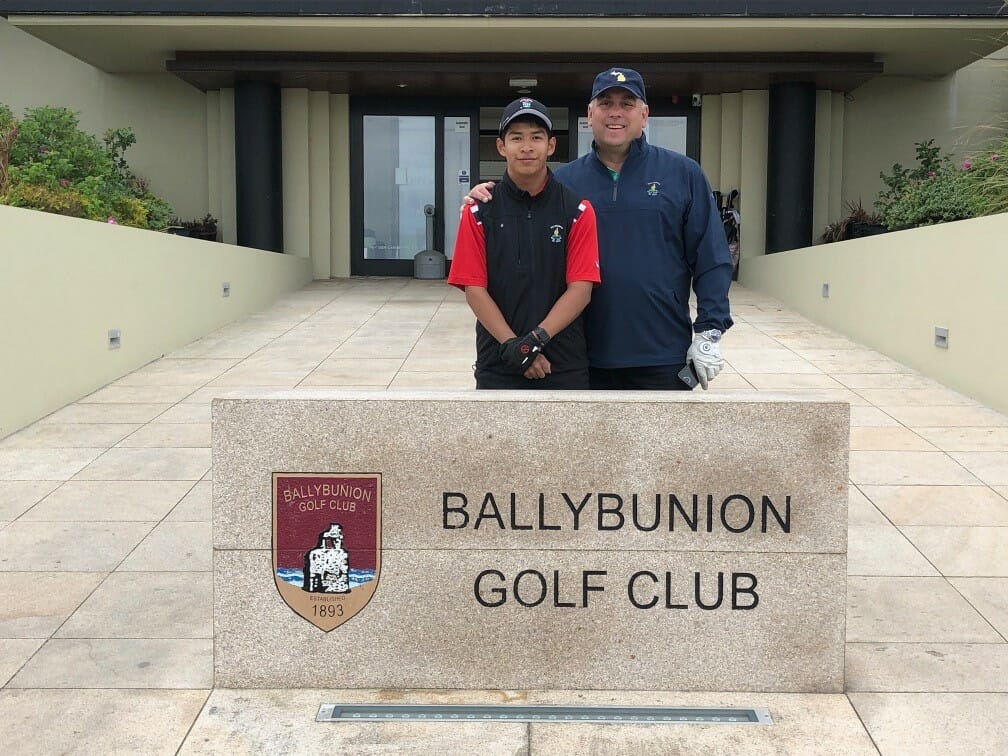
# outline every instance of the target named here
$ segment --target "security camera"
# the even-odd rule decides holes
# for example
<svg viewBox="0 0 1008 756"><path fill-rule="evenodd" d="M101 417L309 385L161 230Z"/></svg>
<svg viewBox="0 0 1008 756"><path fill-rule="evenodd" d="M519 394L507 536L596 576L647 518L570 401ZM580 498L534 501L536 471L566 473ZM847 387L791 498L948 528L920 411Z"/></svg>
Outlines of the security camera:
<svg viewBox="0 0 1008 756"><path fill-rule="evenodd" d="M702 107L702 100L703 96L699 93L693 93L692 96L692 107Z"/></svg>

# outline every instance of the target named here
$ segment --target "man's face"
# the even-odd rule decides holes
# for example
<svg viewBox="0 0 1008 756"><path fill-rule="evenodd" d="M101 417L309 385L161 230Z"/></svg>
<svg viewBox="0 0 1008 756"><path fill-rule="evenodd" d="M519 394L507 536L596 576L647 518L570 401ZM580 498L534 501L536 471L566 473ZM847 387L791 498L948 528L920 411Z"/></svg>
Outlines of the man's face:
<svg viewBox="0 0 1008 756"><path fill-rule="evenodd" d="M605 91L589 103L588 118L596 143L612 147L623 148L642 135L649 113L647 105L626 89L615 87Z"/></svg>
<svg viewBox="0 0 1008 756"><path fill-rule="evenodd" d="M500 155L506 159L509 174L514 178L535 176L545 168L548 157L554 153L556 145L556 137L551 137L544 126L537 122L516 122L509 126L503 138L497 138L497 148Z"/></svg>

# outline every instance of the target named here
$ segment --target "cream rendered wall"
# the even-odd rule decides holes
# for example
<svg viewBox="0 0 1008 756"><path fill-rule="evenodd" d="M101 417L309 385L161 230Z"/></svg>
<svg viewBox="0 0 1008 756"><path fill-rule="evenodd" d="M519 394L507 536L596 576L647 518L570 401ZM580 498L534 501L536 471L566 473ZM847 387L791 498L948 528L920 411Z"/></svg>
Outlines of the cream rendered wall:
<svg viewBox="0 0 1008 756"><path fill-rule="evenodd" d="M335 94L330 96L330 131L331 229L332 253L331 276L336 277L349 277L351 273L350 254L350 210L349 125L349 97L344 94Z"/></svg>
<svg viewBox="0 0 1008 756"><path fill-rule="evenodd" d="M776 298L790 308L918 370L1001 411L1008 412L1008 329L1008 303L1003 290L1008 274L1008 255L1002 253L1008 232L1008 213L773 254L747 261L740 274L741 284ZM948 350L934 347L934 327L949 328ZM829 283L829 299L821 296L823 283Z"/></svg>
<svg viewBox="0 0 1008 756"><path fill-rule="evenodd" d="M314 279L327 281L331 276L332 251L331 246L330 131L329 92L311 92L309 96L309 129L310 253L313 265Z"/></svg>
<svg viewBox="0 0 1008 756"><path fill-rule="evenodd" d="M309 170L310 162L308 89L281 89L282 124L283 235L283 253L303 257L310 257L310 181Z"/></svg>
<svg viewBox="0 0 1008 756"><path fill-rule="evenodd" d="M207 134L205 94L170 74L120 75L107 74L56 49L12 26L0 17L0 100L21 116L24 108L43 105L64 106L79 112L79 120L83 129L100 137L106 128L131 126L137 134L137 143L126 153L131 168L149 181L152 191L165 198L181 217L202 217L209 209L207 186Z"/></svg>
<svg viewBox="0 0 1008 756"><path fill-rule="evenodd" d="M739 206L741 216L740 227L740 257L745 258L764 255L766 250L766 224L769 90L745 90L742 94L741 155L739 187L740 191Z"/></svg>
<svg viewBox="0 0 1008 756"><path fill-rule="evenodd" d="M714 191L720 190L722 145L722 107L720 95L704 95L702 102L701 119L700 164L711 186Z"/></svg>
<svg viewBox="0 0 1008 756"><path fill-rule="evenodd" d="M931 138L960 159L989 139L995 133L984 127L994 124L1006 125L1005 116L1008 111L1008 52L1002 50L950 75L939 78L880 76L849 94L845 110L843 188L843 199L856 202L859 198L866 207L871 207L882 185L878 173L890 170L896 161L906 166L914 163L914 143Z"/></svg>
<svg viewBox="0 0 1008 756"><path fill-rule="evenodd" d="M4 231L0 254L0 353L4 357L0 375L0 438L124 375L129 372L228 323L258 311L312 279L309 259L7 207L0 205L0 227ZM110 328L121 330L121 348L110 351L106 336ZM222 282L230 282L230 297L222 297Z"/></svg>

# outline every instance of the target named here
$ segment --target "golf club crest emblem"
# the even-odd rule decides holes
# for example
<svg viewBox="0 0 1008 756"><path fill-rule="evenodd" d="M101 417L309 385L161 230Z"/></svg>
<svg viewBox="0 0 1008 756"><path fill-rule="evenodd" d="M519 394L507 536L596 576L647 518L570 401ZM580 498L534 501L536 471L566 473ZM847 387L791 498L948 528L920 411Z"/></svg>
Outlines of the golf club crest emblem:
<svg viewBox="0 0 1008 756"><path fill-rule="evenodd" d="M326 633L357 615L368 603L376 591L381 569L381 476L377 473L272 473L273 523L272 555L275 584L284 602L297 614Z"/></svg>
<svg viewBox="0 0 1008 756"><path fill-rule="evenodd" d="M647 195L653 197L658 196L661 185L661 182L655 181L650 181L646 183L647 188L646 191Z"/></svg>
<svg viewBox="0 0 1008 756"><path fill-rule="evenodd" d="M563 240L563 233L564 227L561 225L552 225L550 228L550 234L549 239L552 244L561 244Z"/></svg>

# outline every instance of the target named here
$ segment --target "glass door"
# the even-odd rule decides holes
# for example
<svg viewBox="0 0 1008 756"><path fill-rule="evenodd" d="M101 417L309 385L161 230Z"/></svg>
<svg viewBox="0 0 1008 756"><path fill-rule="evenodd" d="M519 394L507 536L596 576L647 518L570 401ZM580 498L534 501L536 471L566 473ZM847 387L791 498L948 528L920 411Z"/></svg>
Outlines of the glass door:
<svg viewBox="0 0 1008 756"><path fill-rule="evenodd" d="M413 276L415 255L427 249L442 251L451 259L458 223L458 207L478 175L473 165L474 139L478 134L473 108L453 108L434 102L421 103L360 100L353 104L351 116L351 272L355 275Z"/></svg>

